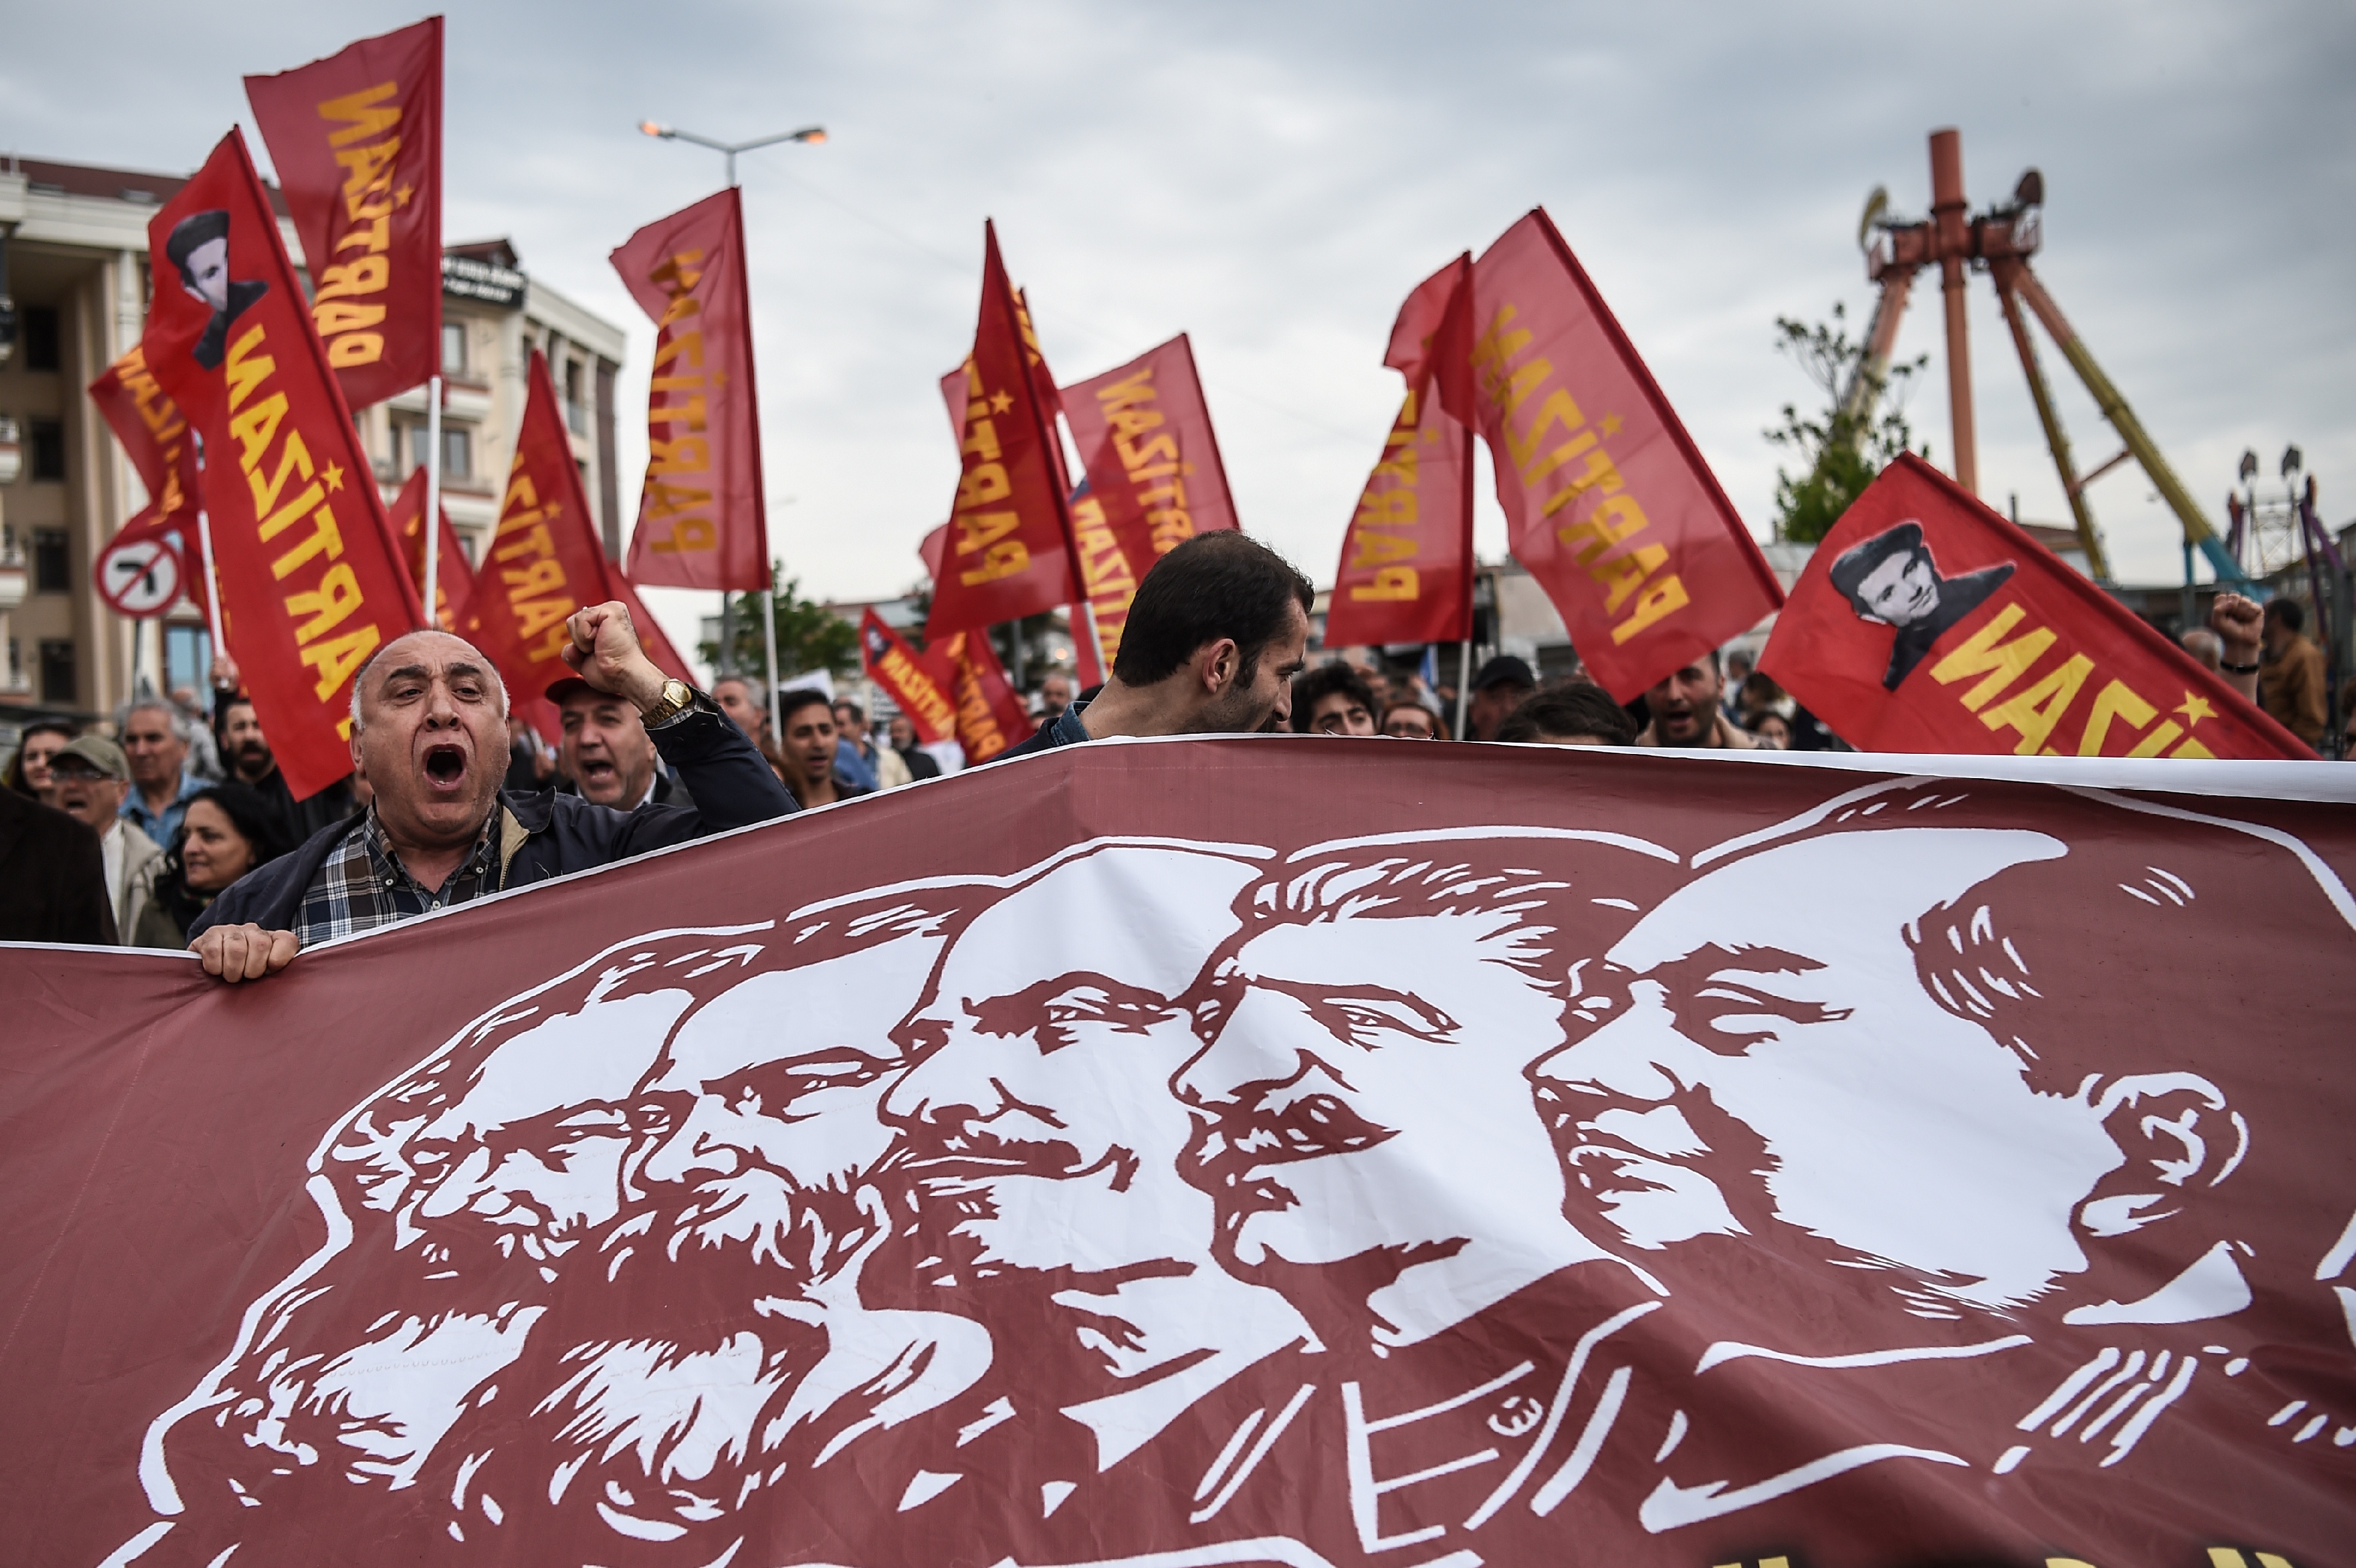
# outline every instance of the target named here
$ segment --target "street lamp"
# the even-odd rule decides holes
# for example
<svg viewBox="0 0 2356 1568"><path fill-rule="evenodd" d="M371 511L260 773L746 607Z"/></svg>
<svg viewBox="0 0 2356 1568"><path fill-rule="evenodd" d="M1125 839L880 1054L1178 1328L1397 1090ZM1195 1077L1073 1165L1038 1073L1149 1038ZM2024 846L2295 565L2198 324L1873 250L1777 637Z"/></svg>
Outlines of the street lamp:
<svg viewBox="0 0 2356 1568"><path fill-rule="evenodd" d="M684 141L723 153L726 160L726 183L732 188L737 186L735 164L737 154L780 143L816 145L827 141L827 131L819 124L737 144L724 143L649 120L640 122L638 129L648 136ZM777 682L773 586L762 596L768 697L773 736L779 730L779 698ZM720 674L734 673L734 617L732 597L723 591L722 633L717 669Z"/></svg>
<svg viewBox="0 0 2356 1568"><path fill-rule="evenodd" d="M735 157L740 153L779 143L820 144L828 139L823 126L812 126L738 144L728 144L651 121L640 122L639 128L644 134L667 139L677 139L723 152L726 158L727 185L736 186Z"/></svg>

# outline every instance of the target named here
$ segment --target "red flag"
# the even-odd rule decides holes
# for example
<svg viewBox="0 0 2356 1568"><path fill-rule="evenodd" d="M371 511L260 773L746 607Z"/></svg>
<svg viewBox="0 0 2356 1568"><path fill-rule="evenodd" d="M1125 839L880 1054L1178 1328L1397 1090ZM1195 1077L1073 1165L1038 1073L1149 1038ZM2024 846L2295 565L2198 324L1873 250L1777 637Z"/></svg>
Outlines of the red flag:
<svg viewBox="0 0 2356 1568"><path fill-rule="evenodd" d="M88 387L89 395L116 436L147 491L149 501L118 531L117 540L137 529L164 535L180 561L182 590L199 609L209 609L209 586L205 580L198 518L199 471L187 422L145 367L144 346L135 344Z"/></svg>
<svg viewBox="0 0 2356 1568"><path fill-rule="evenodd" d="M1052 383L1034 348L1027 343L1018 306L1002 267L993 227L987 224L981 308L968 375L968 393L960 440L964 469L952 511L948 559L936 577L926 638L935 642L956 630L1017 619L1073 602L1081 596L1066 545L1071 528L1066 496L1060 485L1051 410L1038 387Z"/></svg>
<svg viewBox="0 0 2356 1568"><path fill-rule="evenodd" d="M1409 389L1345 535L1323 636L1328 646L1462 640L1470 637L1472 570L1472 434L1443 407L1430 345L1446 326L1460 341L1471 306L1469 254L1449 264L1411 293L1398 317L1387 361L1407 375Z"/></svg>
<svg viewBox="0 0 2356 1568"><path fill-rule="evenodd" d="M1847 741L1869 751L2246 758L2313 757L2311 749L2099 588L1927 463L1908 453L1884 469L1818 545L1775 627L1760 666Z"/></svg>
<svg viewBox="0 0 2356 1568"><path fill-rule="evenodd" d="M358 41L334 56L278 75L247 77L245 86L316 288L310 313L350 405L361 408L423 382L438 370L442 292L441 272L443 18L437 16L391 34Z"/></svg>
<svg viewBox="0 0 2356 1568"><path fill-rule="evenodd" d="M1035 728L1019 697L1015 694L984 631L976 629L953 633L927 651L952 671L951 688L956 704L956 736L969 764L980 764L1029 737Z"/></svg>
<svg viewBox="0 0 2356 1568"><path fill-rule="evenodd" d="M918 652L879 618L872 607L863 612L861 627L861 644L863 670L908 717L921 742L930 744L955 737L958 728L957 704L951 694L955 677L945 682L934 660Z"/></svg>
<svg viewBox="0 0 2356 1568"><path fill-rule="evenodd" d="M473 568L444 508L439 516L434 624L445 630L459 634L475 580ZM422 601L425 571L425 554L423 521L427 475L423 467L415 468L390 507L391 526L402 545L408 572Z"/></svg>
<svg viewBox="0 0 2356 1568"><path fill-rule="evenodd" d="M1141 579L1159 557L1196 533L1235 529L1239 526L1187 337L1183 333L1122 366L1062 390L1064 408L1095 495L1137 578Z"/></svg>
<svg viewBox="0 0 2356 1568"><path fill-rule="evenodd" d="M535 349L530 364L528 397L497 529L477 573L475 591L466 607L466 636L492 659L510 688L510 704L553 742L561 734L555 710L541 695L550 684L570 671L561 654L568 640L565 622L578 609L616 596L544 358Z"/></svg>
<svg viewBox="0 0 2356 1568"><path fill-rule="evenodd" d="M1543 209L1535 210L1499 239L1474 266L1469 347L1443 332L1442 400L1489 442L1513 553L1547 590L1591 674L1618 700L1631 700L1662 677L1751 627L1783 602L1773 574L1658 387ZM1469 351L1472 387L1453 384Z"/></svg>
<svg viewBox="0 0 2356 1568"><path fill-rule="evenodd" d="M942 563L946 553L949 525L944 524L929 532L919 543L918 553L928 576L937 583L940 576Z"/></svg>
<svg viewBox="0 0 2356 1568"><path fill-rule="evenodd" d="M658 327L648 410L649 457L637 526L627 558L626 574L637 584L755 592L770 585L753 348L739 192L732 187L640 230L610 256L629 291Z"/></svg>
<svg viewBox="0 0 2356 1568"><path fill-rule="evenodd" d="M211 455L201 486L213 539L226 637L294 795L304 799L349 773L349 682L377 647L421 623L420 604L388 523L348 407L305 308L298 280L241 135L232 129L196 176L150 222L151 255L168 259L175 270L160 273L143 347L148 370L187 414Z"/></svg>
<svg viewBox="0 0 2356 1568"><path fill-rule="evenodd" d="M188 423L146 367L143 345L135 344L89 385L89 394L116 436L149 495L149 509L166 520L192 519L198 506L198 478L195 443L188 439Z"/></svg>

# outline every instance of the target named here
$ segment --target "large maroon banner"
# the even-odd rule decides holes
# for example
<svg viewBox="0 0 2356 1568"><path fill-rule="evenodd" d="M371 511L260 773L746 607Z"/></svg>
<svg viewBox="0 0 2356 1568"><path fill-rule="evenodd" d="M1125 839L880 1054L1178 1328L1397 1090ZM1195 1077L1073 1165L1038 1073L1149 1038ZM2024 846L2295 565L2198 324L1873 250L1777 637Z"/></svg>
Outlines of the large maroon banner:
<svg viewBox="0 0 2356 1568"><path fill-rule="evenodd" d="M357 41L336 55L280 74L244 79L256 123L268 146L315 285L311 316L350 406L360 408L423 382L439 369L441 304L443 18L436 16L390 34Z"/></svg>
<svg viewBox="0 0 2356 1568"><path fill-rule="evenodd" d="M1923 1564L2322 1568L2356 1541L2356 1173L2343 990L2356 961L2356 789L2313 765L1997 758L1938 770L1288 737L1076 746L865 800L322 946L267 982L221 988L184 955L51 948L0 959L1 1511L22 1563L1030 1565Z"/></svg>
<svg viewBox="0 0 2356 1568"><path fill-rule="evenodd" d="M2312 749L2078 572L1921 458L1906 453L1882 471L1821 542L1778 619L1760 666L1849 742L1868 750L2185 757L2312 758Z"/></svg>

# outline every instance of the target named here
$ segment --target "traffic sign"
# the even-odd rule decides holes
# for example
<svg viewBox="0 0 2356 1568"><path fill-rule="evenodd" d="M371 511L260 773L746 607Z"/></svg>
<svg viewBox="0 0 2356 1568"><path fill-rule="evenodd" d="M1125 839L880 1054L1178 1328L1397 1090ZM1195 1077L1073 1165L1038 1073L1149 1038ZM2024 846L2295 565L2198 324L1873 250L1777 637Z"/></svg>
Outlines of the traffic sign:
<svg viewBox="0 0 2356 1568"><path fill-rule="evenodd" d="M102 550L96 565L97 587L102 597L120 614L135 618L161 617L181 598L181 561L168 540L156 534L132 535L128 530Z"/></svg>

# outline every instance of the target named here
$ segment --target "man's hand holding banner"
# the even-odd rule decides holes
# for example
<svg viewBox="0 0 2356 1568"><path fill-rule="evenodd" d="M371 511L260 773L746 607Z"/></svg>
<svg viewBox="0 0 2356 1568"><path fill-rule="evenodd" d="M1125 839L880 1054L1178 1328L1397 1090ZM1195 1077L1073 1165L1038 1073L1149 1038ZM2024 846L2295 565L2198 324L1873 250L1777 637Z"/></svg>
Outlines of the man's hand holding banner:
<svg viewBox="0 0 2356 1568"><path fill-rule="evenodd" d="M1851 744L1869 751L2193 757L2312 757L2311 750L2104 592L1919 457L1908 453L1886 467L1822 541L1778 619L1760 667Z"/></svg>
<svg viewBox="0 0 2356 1568"><path fill-rule="evenodd" d="M378 646L419 624L419 603L374 486L373 475L241 134L234 130L148 227L158 281L142 348L147 369L203 435L207 456L202 488L211 526L228 641L294 795L303 799L349 773L349 681Z"/></svg>

